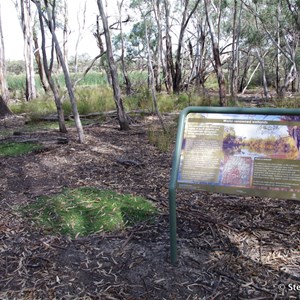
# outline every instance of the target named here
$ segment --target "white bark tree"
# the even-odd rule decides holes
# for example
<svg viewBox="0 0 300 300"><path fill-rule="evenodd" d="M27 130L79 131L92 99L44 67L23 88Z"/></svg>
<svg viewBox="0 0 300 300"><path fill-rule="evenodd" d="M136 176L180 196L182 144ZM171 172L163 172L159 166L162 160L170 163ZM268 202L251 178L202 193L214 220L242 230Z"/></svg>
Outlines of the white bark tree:
<svg viewBox="0 0 300 300"><path fill-rule="evenodd" d="M85 0L83 7L82 9L80 5L77 15L78 33L78 34L75 46L74 65L74 72L77 73L78 71L78 50L81 39L82 41L83 33L84 29L85 31L86 20L86 16L87 0ZM81 19L82 17L82 21Z"/></svg>
<svg viewBox="0 0 300 300"><path fill-rule="evenodd" d="M26 100L29 101L36 98L37 94L35 81L34 62L34 56L33 49L34 51L33 40L33 21L31 5L31 0L20 0L20 18L23 35L24 43L24 58L25 62L26 80L26 88L25 92Z"/></svg>
<svg viewBox="0 0 300 300"><path fill-rule="evenodd" d="M148 32L147 20L145 16L142 17L144 17L145 31L145 35L147 44L148 60L149 80L152 98L152 99L156 114L160 122L164 132L166 133L166 128L164 124L163 120L158 108L156 92L155 81L154 70L152 62L152 57L151 52L149 39Z"/></svg>
<svg viewBox="0 0 300 300"><path fill-rule="evenodd" d="M11 111L7 105L7 103L9 96L7 85L6 76L5 52L4 46L3 33L2 28L1 9L1 5L0 8L0 117L5 117L12 114L12 112Z"/></svg>
<svg viewBox="0 0 300 300"><path fill-rule="evenodd" d="M206 17L209 29L211 40L212 48L214 63L214 67L218 82L219 90L219 102L220 106L227 106L226 94L225 79L224 74L222 68L222 64L220 54L220 50L219 45L218 38L215 31L214 25L211 18L211 13L210 9L211 5L211 0L205 0L205 5Z"/></svg>
<svg viewBox="0 0 300 300"><path fill-rule="evenodd" d="M50 61L49 63L48 58L46 50L46 40L45 23L47 23L47 20L44 20L44 18L42 6L40 1L38 0L32 0L32 2L36 5L38 13L42 41L41 42L42 58L45 72L48 82L53 94L55 103L56 105L60 132L65 133L67 132L67 129L65 123L64 111L63 111L61 99L59 94L59 90L57 85L54 79L53 78L52 74L53 58L54 60L53 54L54 52L51 48L51 56ZM53 43L52 46L53 48Z"/></svg>
<svg viewBox="0 0 300 300"><path fill-rule="evenodd" d="M125 0L120 0L122 1L117 1L118 8L119 14L119 18L118 23L119 21L119 26L121 42L121 55L120 60L121 58L122 72L126 88L126 94L129 95L131 94L132 90L131 83L127 70L125 63L125 46L123 29L122 12L124 1ZM128 20L127 18L127 20L126 23Z"/></svg>
<svg viewBox="0 0 300 300"><path fill-rule="evenodd" d="M112 83L112 85L117 112L120 128L122 130L129 130L129 120L124 108L123 103L121 96L121 92L119 83L118 78L118 74L116 64L114 59L113 54L111 39L107 18L102 1L103 0L97 0L99 10L102 21L105 38L106 44L106 50Z"/></svg>
<svg viewBox="0 0 300 300"><path fill-rule="evenodd" d="M44 21L48 27L50 31L57 56L60 64L63 70L66 86L70 99L71 105L80 144L85 142L83 128L80 119L77 107L75 96L71 82L67 66L59 43L56 35L54 23L55 23L55 2L51 5L45 0L43 9L39 0L31 0L35 3L38 10L39 18L40 19L41 31L43 31ZM47 76L57 104L59 115L60 121L63 116L63 111L61 105L61 101L59 97L57 87L55 84L48 67L47 68L48 72ZM44 63L47 67L47 57L45 49L45 39L44 37L43 54Z"/></svg>
<svg viewBox="0 0 300 300"><path fill-rule="evenodd" d="M69 72L68 61L68 42L70 30L69 27L69 11L68 0L64 0L63 5L63 58L68 72Z"/></svg>

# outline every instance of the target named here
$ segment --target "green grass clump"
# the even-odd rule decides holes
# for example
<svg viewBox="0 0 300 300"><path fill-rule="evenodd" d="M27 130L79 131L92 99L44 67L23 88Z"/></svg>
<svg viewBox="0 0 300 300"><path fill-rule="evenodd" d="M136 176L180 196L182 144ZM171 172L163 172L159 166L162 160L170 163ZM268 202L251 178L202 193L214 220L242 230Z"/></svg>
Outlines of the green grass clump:
<svg viewBox="0 0 300 300"><path fill-rule="evenodd" d="M278 108L299 108L300 106L300 95L296 95L295 97L289 98L281 98L279 97L273 100L274 106Z"/></svg>
<svg viewBox="0 0 300 300"><path fill-rule="evenodd" d="M131 226L135 224L152 218L155 214L156 210L153 204L149 201L141 197L137 196L119 194L113 191L101 190L89 187L74 189L65 189L62 193L50 196L44 196L37 199L36 203L29 205L22 209L23 212L26 217L33 220L36 226L41 226L50 232L65 234L73 238L79 235L84 236L97 232L104 231L114 231L123 229L127 226Z"/></svg>
<svg viewBox="0 0 300 300"><path fill-rule="evenodd" d="M175 110L177 110L176 101L174 97L170 95L166 94L161 94L156 98L158 98L157 103L158 101L158 107L160 112L162 113L171 112Z"/></svg>
<svg viewBox="0 0 300 300"><path fill-rule="evenodd" d="M24 154L37 150L41 148L41 146L35 143L25 143L7 142L9 143L4 143L0 144L0 156L15 156Z"/></svg>

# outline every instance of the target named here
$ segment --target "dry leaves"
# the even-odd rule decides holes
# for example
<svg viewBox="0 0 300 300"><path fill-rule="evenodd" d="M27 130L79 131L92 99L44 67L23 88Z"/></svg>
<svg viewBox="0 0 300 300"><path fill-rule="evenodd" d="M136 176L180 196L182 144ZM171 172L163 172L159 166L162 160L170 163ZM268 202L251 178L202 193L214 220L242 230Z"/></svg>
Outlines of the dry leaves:
<svg viewBox="0 0 300 300"><path fill-rule="evenodd" d="M69 132L69 146L50 143L44 151L20 157L1 159L0 164L0 299L7 299L289 299L298 299L297 291L289 290L288 284L300 285L300 236L299 232L300 206L298 202L252 197L242 197L184 191L179 191L177 196L178 214L178 237L179 261L176 267L169 264L169 238L167 197L171 160L171 153L161 153L147 142L147 119L127 133L119 132L115 122L86 127L87 145L78 145L75 140L76 132ZM141 224L126 231L107 234L97 233L88 237L79 237L73 241L63 236L53 236L46 230L34 227L32 221L23 219L15 208L36 200L36 196L59 192L65 187L77 187L87 185L145 196L155 202L161 213L154 224Z"/></svg>

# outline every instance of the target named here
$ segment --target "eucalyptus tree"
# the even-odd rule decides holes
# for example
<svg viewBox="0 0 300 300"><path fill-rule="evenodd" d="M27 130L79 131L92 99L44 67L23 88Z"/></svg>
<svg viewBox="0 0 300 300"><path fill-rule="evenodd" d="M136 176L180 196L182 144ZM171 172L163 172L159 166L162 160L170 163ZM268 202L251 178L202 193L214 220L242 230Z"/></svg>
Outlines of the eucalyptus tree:
<svg viewBox="0 0 300 300"><path fill-rule="evenodd" d="M3 35L2 24L2 19L1 15L2 13L1 9L1 5L0 8L0 93L2 98L4 102L7 102L9 97L9 93L7 83L6 77L7 78L6 66L5 53L5 48Z"/></svg>
<svg viewBox="0 0 300 300"><path fill-rule="evenodd" d="M263 88L264 97L266 100L269 99L270 95L268 84L266 66L266 57L268 53L269 51L270 53L270 41L267 34L262 30L262 27L258 19L256 14L254 14L254 18L253 22L252 33L251 31L252 37L247 41L251 43L253 51L253 55L257 58L261 71L261 77Z"/></svg>
<svg viewBox="0 0 300 300"><path fill-rule="evenodd" d="M50 92L50 88L45 71L42 56L39 42L38 33L38 24L39 22L37 18L35 18L35 22L33 28L33 40L35 49L34 52L36 64L41 83L43 88L46 93Z"/></svg>
<svg viewBox="0 0 300 300"><path fill-rule="evenodd" d="M81 40L83 36L83 31L85 30L86 22L86 14L87 4L87 0L85 0L82 8L80 5L77 15L77 21L78 27L77 29L78 33L75 46L74 63L74 72L77 73L78 71L78 48Z"/></svg>
<svg viewBox="0 0 300 300"><path fill-rule="evenodd" d="M241 22L241 18L242 2L239 1L239 5L237 0L234 0L233 9L232 31L232 43L231 60L230 85L230 89L232 100L235 100L237 92L238 80L238 75L239 67L238 69L239 55L239 43Z"/></svg>
<svg viewBox="0 0 300 300"><path fill-rule="evenodd" d="M0 117L4 117L8 115L9 115L13 114L7 105L8 98L9 96L6 78L6 72L5 53L4 42L3 38L2 23L1 12L2 14L1 7L0 5Z"/></svg>
<svg viewBox="0 0 300 300"><path fill-rule="evenodd" d="M26 79L26 83L25 92L26 100L29 101L37 97L36 85L35 80L34 61L34 57L33 50L34 52L33 35L33 13L30 0L15 0L14 3L16 8L19 13L19 19L23 34L23 49L25 65Z"/></svg>
<svg viewBox="0 0 300 300"><path fill-rule="evenodd" d="M120 60L121 60L122 72L126 88L126 94L129 95L132 93L132 88L131 81L128 74L125 61L125 45L123 27L123 23L127 23L130 19L129 15L124 21L122 18L123 17L122 15L124 3L124 0L119 1L119 0L117 2L119 16L118 21L118 28L120 32L121 49L121 53Z"/></svg>
<svg viewBox="0 0 300 300"><path fill-rule="evenodd" d="M187 30L188 49L190 65L189 75L188 76L184 83L187 88L194 83L195 91L200 92L202 91L204 97L206 97L205 81L208 77L213 71L211 62L212 60L210 56L211 52L208 43L208 28L205 11L204 7L202 3L194 14L194 16L191 20L189 28Z"/></svg>
<svg viewBox="0 0 300 300"><path fill-rule="evenodd" d="M256 3L256 1L250 1L242 0L245 6L248 10L256 19L260 27L260 31L264 33L268 38L273 48L270 47L271 53L275 53L276 59L276 81L279 86L277 89L280 96L284 97L290 85L294 83L299 78L297 62L297 56L299 44L299 26L297 5L298 1L279 1L271 0L260 3Z"/></svg>
<svg viewBox="0 0 300 300"><path fill-rule="evenodd" d="M155 81L157 78L157 76L155 76L153 62L152 56L152 52L150 46L150 41L148 33L148 23L152 24L150 20L153 10L147 11L143 12L143 8L140 7L140 12L143 18L144 25L145 31L145 37L147 49L147 55L148 73L149 83L151 91L152 99L156 114L160 122L164 132L166 133L166 128L164 124L163 120L158 108L156 91L157 87L157 81L156 81L156 87L155 85Z"/></svg>
<svg viewBox="0 0 300 300"><path fill-rule="evenodd" d="M40 0L32 0L36 5L39 17L42 40L43 61L48 81L54 96L55 101L58 113L60 131L65 132L67 131L64 121L64 114L58 88L53 78L52 73L53 60L54 58L52 54L50 61L50 64L48 64L46 49L45 25L47 26L51 34L52 40L52 46L51 53L53 54L55 49L55 51L58 59L63 69L64 77L70 100L72 108L73 115L75 122L79 140L80 143L84 143L85 139L83 130L78 111L75 97L70 78L66 62L65 62L62 50L58 41L56 33L55 20L55 8L56 10L55 1L52 3L50 3L46 0L44 0L43 7Z"/></svg>
<svg viewBox="0 0 300 300"><path fill-rule="evenodd" d="M70 30L69 27L69 9L68 0L63 0L63 4L62 2L63 7L62 12L63 10L63 58L67 69L69 72L68 63L68 42Z"/></svg>
<svg viewBox="0 0 300 300"><path fill-rule="evenodd" d="M166 88L169 93L173 92L173 74L175 73L174 68L172 48L171 28L170 21L170 1L168 0L163 0L163 4L165 17L165 45L166 43L165 50L166 70L165 78L165 82Z"/></svg>
<svg viewBox="0 0 300 300"><path fill-rule="evenodd" d="M218 36L216 32L214 23L212 22L211 13L211 0L204 0L205 4L205 9L207 22L209 29L210 36L211 40L212 48L214 63L214 67L217 78L219 90L219 105L222 106L227 106L226 93L225 78L224 73L222 69L222 65L220 53L219 40Z"/></svg>
<svg viewBox="0 0 300 300"><path fill-rule="evenodd" d="M102 37L104 34L100 25L100 19L101 19L99 15L97 15L96 18L96 28L93 34L96 40L98 48L99 48L101 57L100 58L100 68L102 68L105 70L107 81L111 86L112 84L112 80L109 69L107 56L106 56L102 54L106 54L106 50L104 48L104 43L102 39Z"/></svg>
<svg viewBox="0 0 300 300"><path fill-rule="evenodd" d="M36 6L37 8L40 27L41 37L41 44L42 58L44 69L48 82L53 94L58 116L59 128L60 132L66 133L67 129L65 124L65 120L64 113L60 96L59 89L53 77L54 46L52 42L51 45L50 58L48 62L48 57L46 49L46 35L45 26L50 26L49 21L44 15L44 7L42 7L42 3L38 0L31 0ZM52 22L52 29L54 32L53 24Z"/></svg>
<svg viewBox="0 0 300 300"><path fill-rule="evenodd" d="M154 69L152 63L152 58L149 40L148 34L148 30L147 21L146 17L144 15L145 29L145 35L147 43L148 61L149 79L151 90L152 97L153 103L157 117L158 117L164 132L166 132L166 128L164 124L163 120L159 111L157 102L156 91L154 80L155 80Z"/></svg>
<svg viewBox="0 0 300 300"><path fill-rule="evenodd" d="M131 43L132 51L131 55L138 55L140 59L148 69L148 79L149 89L151 89L152 81L151 77L153 72L153 83L155 86L156 91L161 91L161 79L163 75L161 72L163 63L162 44L162 31L160 24L161 20L157 20L160 14L160 5L155 1L151 0L145 1L135 0L131 2L131 7L139 17L139 19L133 26L129 36L129 39ZM149 53L151 58L151 71L149 68Z"/></svg>
<svg viewBox="0 0 300 300"><path fill-rule="evenodd" d="M178 93L179 92L181 88L182 78L182 52L183 48L184 36L185 32L191 18L195 12L201 0L197 0L193 3L190 3L190 0L185 0L183 4L183 9L179 35L178 40L178 46L176 51L175 60L175 65L173 77L173 91Z"/></svg>
<svg viewBox="0 0 300 300"><path fill-rule="evenodd" d="M112 85L117 112L120 128L122 130L129 130L129 119L126 113L123 105L123 101L121 97L121 93L120 86L118 80L118 73L115 61L113 55L111 39L107 18L102 1L103 0L97 0L98 7L102 22L104 33L106 44L106 51L110 73L112 81Z"/></svg>
<svg viewBox="0 0 300 300"><path fill-rule="evenodd" d="M286 50L289 55L287 58L290 68L283 85L281 87L279 93L284 96L286 92L289 85L293 83L297 82L297 91L300 92L300 77L299 68L300 70L299 61L299 51L300 29L300 2L297 0L293 1L289 0L286 0L287 7L282 9L283 15L278 22L279 32L281 32L284 28L286 31L281 39L282 40L284 38L286 45ZM283 22L289 20L289 27ZM278 41L276 45L280 45ZM281 9L279 6L277 10ZM284 57L286 55L283 53Z"/></svg>
<svg viewBox="0 0 300 300"><path fill-rule="evenodd" d="M154 16L157 27L157 50L158 48L157 55L158 56L157 63L157 69L156 71L158 75L156 78L157 82L156 83L156 89L157 91L161 91L162 80L161 79L163 78L167 89L168 87L166 79L167 73L166 62L164 58L163 49L163 31L162 26L163 7L162 2L159 0L151 0L151 3ZM162 69L162 76L160 76L161 72L161 67Z"/></svg>

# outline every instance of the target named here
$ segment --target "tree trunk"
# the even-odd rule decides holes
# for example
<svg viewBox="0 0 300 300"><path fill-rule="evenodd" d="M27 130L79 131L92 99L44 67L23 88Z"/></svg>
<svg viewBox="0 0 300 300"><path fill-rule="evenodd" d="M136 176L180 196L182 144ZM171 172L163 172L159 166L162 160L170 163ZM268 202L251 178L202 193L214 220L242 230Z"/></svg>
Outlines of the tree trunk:
<svg viewBox="0 0 300 300"><path fill-rule="evenodd" d="M237 58L238 56L237 51L238 51L237 42L237 0L234 0L234 4L233 21L232 43L231 67L230 86L230 90L232 101L236 101L237 87Z"/></svg>
<svg viewBox="0 0 300 300"><path fill-rule="evenodd" d="M114 94L114 98L117 110L120 128L122 130L129 130L129 124L128 117L125 111L121 97L121 93L119 84L118 79L118 75L116 65L114 60L111 41L109 29L106 14L105 14L103 5L102 0L97 0L97 2L100 14L102 21L104 32L106 43L107 55L110 72L112 81L112 86Z"/></svg>
<svg viewBox="0 0 300 300"><path fill-rule="evenodd" d="M86 12L87 0L85 0L83 9L82 10L80 6L79 9L79 11L77 13L78 33L78 34L75 47L74 64L74 72L77 73L78 71L78 50L79 44L82 38L82 32L83 32L85 28L86 18ZM81 25L80 19L81 15L83 16L82 23Z"/></svg>
<svg viewBox="0 0 300 300"><path fill-rule="evenodd" d="M205 44L206 34L204 29L202 28L206 25L201 24L204 22L205 24L205 16L203 19L199 19L199 16L197 19L196 29L195 29L197 33L196 40L196 50L194 55L193 56L192 49L192 45L190 45L191 49L190 52L191 66L191 70L190 75L187 82L187 86L189 86L193 80L194 82L195 80L195 87L194 89L199 95L201 86L203 86L205 79L205 68L203 65L204 56L205 52Z"/></svg>
<svg viewBox="0 0 300 300"><path fill-rule="evenodd" d="M98 47L100 50L100 55L102 56L103 53L105 53L104 46L102 41L102 37L101 37L103 33L100 33L99 24L99 16L97 16L96 23L96 31L94 34L95 39L96 37ZM105 71L107 79L108 84L112 86L112 81L109 68L107 64L107 60L101 58L100 60L100 64L103 68Z"/></svg>
<svg viewBox="0 0 300 300"><path fill-rule="evenodd" d="M192 10L188 16L187 9L188 11L189 0L185 0L185 5L183 13L183 16L181 24L178 42L178 47L176 52L175 67L175 71L173 79L173 88L174 92L179 93L181 85L182 77L182 70L181 61L182 47L184 34L187 26L191 17L196 10L200 1L201 0L197 0Z"/></svg>
<svg viewBox="0 0 300 300"><path fill-rule="evenodd" d="M6 79L6 72L5 55L4 42L3 38L2 23L1 15L2 11L1 10L1 5L0 8L0 94L1 92L0 99L0 118L12 115L13 114L9 108L6 103L7 103L9 96Z"/></svg>
<svg viewBox="0 0 300 300"><path fill-rule="evenodd" d="M147 45L148 59L148 69L150 73L149 76L150 85L152 97L153 102L156 114L159 119L160 122L164 132L166 132L166 127L165 129L164 123L158 108L156 94L156 90L154 82L155 78L154 73L152 62L151 52L148 34L147 23L147 22L144 15L145 31Z"/></svg>
<svg viewBox="0 0 300 300"><path fill-rule="evenodd" d="M6 103L3 99L1 95L0 96L0 118L6 117L12 115L13 115L13 114L9 108Z"/></svg>
<svg viewBox="0 0 300 300"><path fill-rule="evenodd" d="M51 56L51 59L50 66L48 66L48 62L46 50L46 41L44 24L43 17L43 11L41 7L41 4L39 0L32 0L35 4L37 8L39 19L41 33L42 39L42 47L41 45L43 56L43 63L46 76L51 89L53 93L54 98L57 110L59 124L59 128L60 132L66 133L67 129L65 125L64 114L61 101L59 94L59 92L56 84L52 77L51 66L52 66L53 56ZM53 53L53 51L50 52Z"/></svg>
<svg viewBox="0 0 300 300"><path fill-rule="evenodd" d="M243 95L244 93L248 87L254 75L258 69L260 65L260 64L259 62L251 74L248 81L243 88L241 87L242 89L241 91ZM243 80L246 80L246 76L248 72L248 68L245 68L245 72L243 76ZM249 68L250 70L251 65Z"/></svg>
<svg viewBox="0 0 300 300"><path fill-rule="evenodd" d="M278 47L276 49L276 91L278 95L280 91L280 52L280 51ZM276 31L277 39L276 41L279 46L280 44L280 39L281 41L280 34L280 29L281 11L281 3L282 2L278 1L277 8L277 18L276 27L277 33Z"/></svg>
<svg viewBox="0 0 300 300"><path fill-rule="evenodd" d="M125 64L125 52L124 39L122 21L122 8L124 0L121 0L120 4L118 1L119 17L119 25L121 41L121 59L122 71L126 88L126 95L130 95L132 91L131 82L129 77L127 71Z"/></svg>
<svg viewBox="0 0 300 300"><path fill-rule="evenodd" d="M170 27L169 18L170 14L169 7L170 5L168 0L164 0L165 14L165 18L166 22L165 26L166 46L166 68L165 83L168 94L173 92L173 79L175 71L174 70L173 58L172 47L172 42L170 32Z"/></svg>
<svg viewBox="0 0 300 300"><path fill-rule="evenodd" d="M217 78L219 89L219 105L222 106L227 106L226 94L225 79L222 69L222 66L220 56L220 52L217 37L216 38L214 27L211 20L210 16L209 5L209 1L211 0L205 0L205 8L207 21L209 28L210 35L212 44L212 48L214 61L214 67Z"/></svg>
<svg viewBox="0 0 300 300"><path fill-rule="evenodd" d="M74 118L77 131L79 140L80 143L84 143L85 139L82 125L80 119L79 115L76 101L69 74L66 62L65 62L63 53L62 52L56 35L55 31L52 26L51 14L50 14L49 10L47 10L48 16L48 20L49 28L51 32L53 41L54 41L56 52L57 55L63 71L67 90L69 95L72 108L72 111Z"/></svg>
<svg viewBox="0 0 300 300"><path fill-rule="evenodd" d="M206 39L206 35L205 28L206 18L205 18L198 24L199 28L198 31L200 32L199 41L198 48L199 46L199 56L196 69L196 91L197 89L200 93L200 87L202 87L202 91L204 95L205 93L205 85L204 87L205 81L205 71L206 73L204 59L205 61L205 54L206 50L205 49Z"/></svg>
<svg viewBox="0 0 300 300"><path fill-rule="evenodd" d="M68 1L66 0L64 0L63 6L64 4L63 11L64 16L63 31L63 60L64 60L67 71L69 72L68 61L68 46L69 28L69 15L68 17L69 12L68 5Z"/></svg>
<svg viewBox="0 0 300 300"><path fill-rule="evenodd" d="M47 94L50 90L50 87L48 82L47 79L44 67L40 53L40 48L37 35L35 29L33 32L33 38L35 49L34 53L35 57L35 59L38 69L39 76L44 90Z"/></svg>
<svg viewBox="0 0 300 300"><path fill-rule="evenodd" d="M264 96L266 100L269 99L269 94L267 81L266 77L266 73L264 59L264 55L261 55L258 49L256 51L257 57L259 61L261 69L262 75L263 88L264 92Z"/></svg>
<svg viewBox="0 0 300 300"><path fill-rule="evenodd" d="M2 26L2 20L1 15L2 11L1 10L1 5L0 8L0 92L1 100L0 115L4 115L11 114L10 110L9 109L6 104L9 99L9 94L7 84L6 75L7 77L6 70L5 51L3 35Z"/></svg>
<svg viewBox="0 0 300 300"><path fill-rule="evenodd" d="M34 59L33 50L33 26L32 21L30 0L20 0L21 14L21 24L23 33L24 43L24 57L25 61L26 81L26 90L25 92L26 100L29 101L36 98L37 96L35 81L35 77L33 59Z"/></svg>
<svg viewBox="0 0 300 300"><path fill-rule="evenodd" d="M163 40L162 33L161 18L160 0L152 0L152 5L156 22L157 28L157 38L158 36L157 43L158 53L157 66L156 70L157 74L156 79L157 77L156 91L161 91L162 82L161 77L161 66L163 71L163 75L165 78L166 72L166 67L163 58Z"/></svg>
<svg viewBox="0 0 300 300"><path fill-rule="evenodd" d="M286 77L284 83L280 88L279 95L280 96L283 98L286 96L286 93L290 84L294 81L297 76L297 71L296 66L297 65L293 64L290 69L289 72Z"/></svg>

